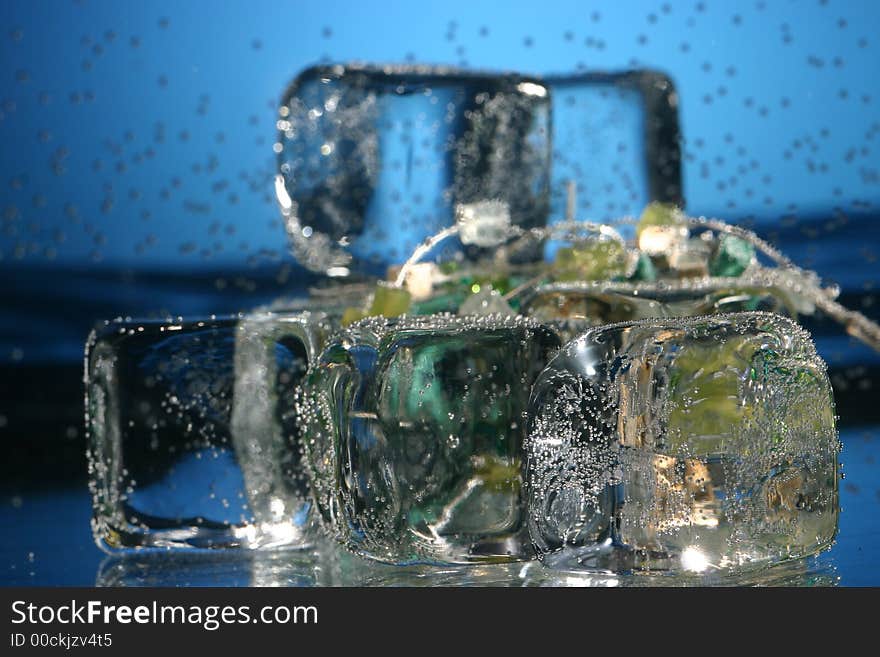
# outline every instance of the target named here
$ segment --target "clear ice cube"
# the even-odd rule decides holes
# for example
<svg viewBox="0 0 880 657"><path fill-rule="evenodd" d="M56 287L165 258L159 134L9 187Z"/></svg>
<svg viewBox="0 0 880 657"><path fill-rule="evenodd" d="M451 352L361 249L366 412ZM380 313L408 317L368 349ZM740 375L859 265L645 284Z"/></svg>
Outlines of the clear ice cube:
<svg viewBox="0 0 880 657"><path fill-rule="evenodd" d="M564 346L536 381L531 398L527 448L529 530L543 563L562 568L712 572L735 570L812 554L830 545L836 533L838 513L838 449L833 398L823 361L818 357L809 335L791 320L767 313L741 313L711 317L633 322L595 328Z"/></svg>
<svg viewBox="0 0 880 657"><path fill-rule="evenodd" d="M89 435L90 485L93 497L93 531L98 544L106 549L193 547L256 547L309 544L312 523L306 485L299 469L297 446L299 440L293 411L294 389L305 372L309 358L319 346L323 330L314 315L302 314L199 321L113 321L90 336L86 356L86 419Z"/></svg>
<svg viewBox="0 0 880 657"><path fill-rule="evenodd" d="M521 318L443 316L425 318L367 319L332 338L303 382L300 409L308 469L321 518L338 541L361 555L392 563L517 560L531 555L521 494L525 413L531 384L560 344L554 332Z"/></svg>
<svg viewBox="0 0 880 657"><path fill-rule="evenodd" d="M360 272L384 276L387 267L403 263L416 246L431 235L455 222L456 207L468 207L492 200L506 203L511 223L527 228L546 224L549 207L550 147L550 98L546 87L536 80L519 76L469 73L426 67L319 66L300 73L286 94L279 112L277 193L295 255L307 268L337 276ZM477 245L465 250L479 253Z"/></svg>

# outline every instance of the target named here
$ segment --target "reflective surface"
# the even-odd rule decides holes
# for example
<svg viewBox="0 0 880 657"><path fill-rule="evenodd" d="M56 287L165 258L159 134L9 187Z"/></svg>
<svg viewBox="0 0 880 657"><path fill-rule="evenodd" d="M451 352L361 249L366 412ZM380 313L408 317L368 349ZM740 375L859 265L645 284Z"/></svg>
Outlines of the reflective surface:
<svg viewBox="0 0 880 657"><path fill-rule="evenodd" d="M159 559L146 557L120 558L107 557L94 546L89 527L90 499L83 485L71 489L21 495L5 494L0 511L2 527L16 527L16 540L0 542L0 557L4 564L1 582L5 585L89 585L96 583L120 585L251 585L253 559L263 559L272 566L266 581L281 584L313 581L313 572L320 559L311 553L217 555L213 556L161 555ZM842 431L844 469L847 475L841 486L840 532L832 549L813 561L790 565L796 571L806 564L806 572L795 576L794 585L836 584L853 586L878 584L874 569L880 557L880 541L875 517L880 509L880 481L877 476L877 464L880 460L880 429L865 428ZM415 585L456 584L463 581L492 582L507 585L523 585L519 575L525 563L486 567L452 566L441 568L423 566L402 568L378 564L346 554L356 571L362 570L367 583L396 582ZM553 576L559 584L585 585L608 580L588 574L557 573ZM786 566L765 572L770 583L785 579L791 571ZM625 579L637 585L658 580L639 578ZM331 546L330 553L343 555Z"/></svg>
<svg viewBox="0 0 880 657"><path fill-rule="evenodd" d="M807 561L784 564L758 574L734 577L709 574L698 576L624 575L605 573L568 572L544 568L539 562L486 565L434 567L426 566L391 566L363 559L324 544L320 549L307 553L254 553L250 555L155 555L151 557L107 558L101 564L94 583L98 586L211 586L219 580L230 586L362 586L439 587L460 586L483 587L594 587L687 586L700 585L731 586L836 586L840 580L833 562L825 558L814 558Z"/></svg>

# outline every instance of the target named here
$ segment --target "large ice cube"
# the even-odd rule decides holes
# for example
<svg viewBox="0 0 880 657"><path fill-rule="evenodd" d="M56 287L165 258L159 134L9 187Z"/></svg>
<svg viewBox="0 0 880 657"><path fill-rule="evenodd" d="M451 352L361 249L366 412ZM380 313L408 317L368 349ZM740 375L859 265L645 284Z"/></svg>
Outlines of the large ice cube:
<svg viewBox="0 0 880 657"><path fill-rule="evenodd" d="M825 369L807 333L790 320L767 313L742 313L699 318L632 322L596 328L566 345L536 381L531 399L528 443L529 530L543 562L561 567L685 571L732 569L812 554L829 545L836 532L838 512L838 449L832 393Z"/></svg>
<svg viewBox="0 0 880 657"><path fill-rule="evenodd" d="M295 255L309 269L339 276L354 272L384 275L388 266L403 263L415 247L427 237L455 222L455 208L479 207L484 201L503 201L513 224L529 228L546 223L549 206L550 150L550 98L546 87L536 80L519 76L469 73L423 66L397 67L319 66L302 72L288 90L280 106L277 193Z"/></svg>
<svg viewBox="0 0 880 657"><path fill-rule="evenodd" d="M331 340L305 379L300 409L308 464L318 508L329 530L344 545L363 555L388 562L461 562L520 559L531 555L521 496L521 469L526 407L531 384L560 343L553 332L521 318L432 316L427 318L371 319L360 322Z"/></svg>
<svg viewBox="0 0 880 657"><path fill-rule="evenodd" d="M306 369L310 355L318 348L323 329L311 314L287 315L180 322L144 321L113 321L89 338L86 356L86 421L89 433L89 464L94 505L93 528L96 540L106 549L153 547L255 547L309 544L311 522L305 484L298 470L297 435L292 409L295 389Z"/></svg>

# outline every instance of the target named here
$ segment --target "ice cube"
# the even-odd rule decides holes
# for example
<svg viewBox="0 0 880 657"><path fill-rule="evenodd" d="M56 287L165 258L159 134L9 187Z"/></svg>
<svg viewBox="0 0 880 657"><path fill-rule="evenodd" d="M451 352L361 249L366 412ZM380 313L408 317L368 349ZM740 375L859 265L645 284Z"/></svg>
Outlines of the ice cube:
<svg viewBox="0 0 880 657"><path fill-rule="evenodd" d="M507 206L511 223L526 228L545 225L549 209L550 145L550 99L546 87L534 80L518 76L466 73L428 67L393 67L321 66L303 71L292 84L280 108L276 190L295 255L307 268L337 276L369 272L383 277L388 266L403 263L416 246L432 234L455 223L455 207L475 207L482 202L499 201Z"/></svg>
<svg viewBox="0 0 880 657"><path fill-rule="evenodd" d="M321 336L306 314L245 319L227 318L198 321L113 321L90 336L86 354L86 421L89 433L89 464L94 505L93 530L97 541L104 549L307 545L311 520L296 457L297 436L292 414L294 391Z"/></svg>
<svg viewBox="0 0 880 657"><path fill-rule="evenodd" d="M531 399L527 447L529 530L544 564L567 568L703 572L742 568L813 554L830 545L836 533L838 513L838 444L832 393L825 367L806 332L788 319L766 313L740 313L700 318L631 322L595 328L564 346L535 383Z"/></svg>
<svg viewBox="0 0 880 657"><path fill-rule="evenodd" d="M347 547L364 556L392 563L514 560L531 556L521 495L522 442L525 434L525 415L530 385L560 343L554 332L522 318L443 316L424 318L366 319L333 338L306 377L300 406L309 474L321 516L332 534Z"/></svg>

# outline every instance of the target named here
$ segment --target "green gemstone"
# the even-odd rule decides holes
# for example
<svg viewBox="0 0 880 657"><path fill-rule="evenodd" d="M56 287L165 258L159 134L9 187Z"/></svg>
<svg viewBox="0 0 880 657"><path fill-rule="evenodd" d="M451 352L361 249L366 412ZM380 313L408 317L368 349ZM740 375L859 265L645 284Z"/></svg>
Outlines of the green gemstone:
<svg viewBox="0 0 880 657"><path fill-rule="evenodd" d="M559 249L551 266L556 280L561 281L590 280L605 280L627 275L628 254L623 244L616 240L593 239L580 242L571 247L564 247Z"/></svg>
<svg viewBox="0 0 880 657"><path fill-rule="evenodd" d="M646 254L643 253L639 255L636 267L631 280L642 282L651 282L657 280L657 270L651 258Z"/></svg>
<svg viewBox="0 0 880 657"><path fill-rule="evenodd" d="M656 201L647 205L643 211L637 226L636 231L637 237L646 227L656 226L663 227L684 225L683 216L681 210L672 204L657 202Z"/></svg>
<svg viewBox="0 0 880 657"><path fill-rule="evenodd" d="M349 307L344 310L340 322L342 326L347 326L366 317L367 316L367 312L359 308Z"/></svg>
<svg viewBox="0 0 880 657"><path fill-rule="evenodd" d="M735 277L741 275L755 259L755 247L750 243L733 235L723 234L719 238L716 250L709 262L709 273L714 276Z"/></svg>
<svg viewBox="0 0 880 657"><path fill-rule="evenodd" d="M404 288L399 288L380 282L376 288L371 306L366 310L356 307L349 307L345 309L340 322L343 326L347 326L363 318L373 316L395 317L409 313L411 304L411 294Z"/></svg>
<svg viewBox="0 0 880 657"><path fill-rule="evenodd" d="M407 313L410 307L411 301L411 296L407 289L393 287L379 283L376 289L373 301L368 314L372 316L381 315L387 317L395 317Z"/></svg>

